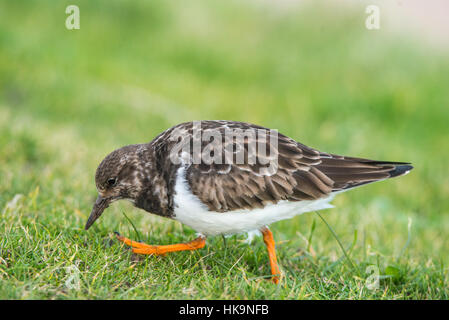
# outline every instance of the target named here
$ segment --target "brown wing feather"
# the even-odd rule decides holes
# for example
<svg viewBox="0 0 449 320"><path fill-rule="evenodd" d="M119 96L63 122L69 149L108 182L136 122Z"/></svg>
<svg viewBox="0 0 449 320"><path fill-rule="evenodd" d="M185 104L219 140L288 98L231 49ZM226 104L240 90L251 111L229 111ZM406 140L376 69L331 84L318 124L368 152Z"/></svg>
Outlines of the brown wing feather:
<svg viewBox="0 0 449 320"><path fill-rule="evenodd" d="M323 197L332 192L333 181L313 167L321 162L319 152L306 146L300 144L284 135L278 134L277 157L278 161L277 169L273 175L260 174L262 169L267 166L262 164L258 161L251 165L248 160L248 150L252 137L246 137L244 141L244 162L237 165L234 153L233 164L221 165L212 164L208 165L202 164L192 164L188 167L186 177L193 193L213 211L222 212L239 209L263 207L268 203L275 203L281 200L288 200L295 201L315 199ZM225 124L231 128L241 128L268 129L244 123L229 123ZM224 122L214 124L206 121L201 130L220 129ZM266 139L268 145L270 140L268 135ZM257 155L263 159L262 154Z"/></svg>
<svg viewBox="0 0 449 320"><path fill-rule="evenodd" d="M246 208L257 208L263 207L268 203L275 203L281 200L297 201L318 199L329 195L330 193L403 174L409 171L412 167L405 163L379 161L334 155L320 152L295 141L282 134L278 133L277 160L277 169L273 175L259 174L264 166L259 161L253 164L248 162L248 145L251 141L252 137L245 137L244 144L245 155L243 164L236 164L235 153L232 164L191 164L187 169L186 178L193 193L212 211L223 212ZM217 130L224 134L224 128L237 129L268 129L246 123L227 121L201 121L203 132L210 129ZM186 134L191 134L191 129L184 123ZM224 149L227 142L223 140L222 144ZM225 163L225 156L223 151L223 163Z"/></svg>

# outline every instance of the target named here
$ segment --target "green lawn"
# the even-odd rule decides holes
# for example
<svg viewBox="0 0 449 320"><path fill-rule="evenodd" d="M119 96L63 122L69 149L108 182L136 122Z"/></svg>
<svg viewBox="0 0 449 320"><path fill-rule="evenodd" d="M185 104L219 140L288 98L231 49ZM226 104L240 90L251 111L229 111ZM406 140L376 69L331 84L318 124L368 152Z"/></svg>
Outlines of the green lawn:
<svg viewBox="0 0 449 320"><path fill-rule="evenodd" d="M326 7L321 1L313 7L288 7L237 1L47 1L0 1L0 299L371 299L448 299L449 205L449 51L425 47L417 37L389 33L388 23L376 32L364 29L364 8ZM250 122L273 128L306 144L327 152L377 159L413 162L415 169L405 177L366 186L338 196L334 202L336 208L320 212L345 247L355 268L349 263L328 227L314 212L271 225L284 278L278 286L265 279L270 273L265 246L259 237L250 245L244 243L245 236L208 239L207 246L199 251L175 253L162 257L136 256L114 239L112 231L153 244L167 244L192 240L196 232L179 223L148 214L122 202L111 206L87 233L83 228L96 195L94 170L106 154L122 145L147 142L165 129L180 122L203 119L228 119ZM81 13L81 30L65 29L65 6L78 3ZM366 287L373 270L379 270L381 280L377 289ZM78 274L80 287L72 286Z"/></svg>

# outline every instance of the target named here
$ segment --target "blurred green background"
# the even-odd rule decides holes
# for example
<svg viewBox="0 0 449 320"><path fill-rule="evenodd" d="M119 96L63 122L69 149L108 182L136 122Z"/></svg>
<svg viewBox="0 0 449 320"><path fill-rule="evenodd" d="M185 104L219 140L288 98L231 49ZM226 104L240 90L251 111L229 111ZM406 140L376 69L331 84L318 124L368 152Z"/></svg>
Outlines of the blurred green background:
<svg viewBox="0 0 449 320"><path fill-rule="evenodd" d="M364 27L366 15L363 6L331 5L323 0L299 6L266 1L38 1L1 1L0 11L0 298L150 298L280 299L323 298L448 298L449 169L449 57L447 48L431 48L414 35L390 32L387 23L375 32ZM132 238L137 238L123 212L133 221L145 241L152 243L170 243L192 239L194 232L178 223L156 217L122 203L111 207L88 233L82 230L96 195L94 176L96 167L106 154L124 145L151 141L158 133L180 122L204 119L225 119L249 122L276 129L305 144L326 152L374 159L412 162L415 168L408 176L371 185L338 196L334 202L337 208L321 212L338 235L362 274L349 269L333 236L314 212L272 225L285 278L278 288L257 276L270 274L263 242L258 238L252 247L241 242L244 237L233 237L225 244L221 238L211 239L204 250L159 258L135 256L114 241L111 232L116 229ZM77 3L81 14L81 29L67 31L65 7ZM368 290L364 287L367 265L376 265L383 277L378 290ZM81 289L66 288L67 268L73 264L81 271Z"/></svg>

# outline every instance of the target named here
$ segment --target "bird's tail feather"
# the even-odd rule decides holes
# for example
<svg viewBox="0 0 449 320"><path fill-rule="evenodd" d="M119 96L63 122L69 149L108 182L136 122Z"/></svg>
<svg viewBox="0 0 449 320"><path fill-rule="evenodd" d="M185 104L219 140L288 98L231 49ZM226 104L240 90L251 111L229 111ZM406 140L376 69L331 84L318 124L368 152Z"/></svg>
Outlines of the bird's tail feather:
<svg viewBox="0 0 449 320"><path fill-rule="evenodd" d="M385 161L378 161L366 159L349 157L345 157L334 155L323 156L321 163L316 167L334 181L333 191L341 191L369 183L382 180L407 174L414 167L409 163Z"/></svg>

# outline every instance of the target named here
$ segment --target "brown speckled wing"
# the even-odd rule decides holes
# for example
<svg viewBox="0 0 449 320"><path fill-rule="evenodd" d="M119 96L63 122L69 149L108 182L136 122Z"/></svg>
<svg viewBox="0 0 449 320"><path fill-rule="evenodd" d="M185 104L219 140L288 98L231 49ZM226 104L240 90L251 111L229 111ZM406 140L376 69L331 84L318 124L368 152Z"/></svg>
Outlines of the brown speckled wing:
<svg viewBox="0 0 449 320"><path fill-rule="evenodd" d="M239 150L235 146L236 141L221 141L222 151L222 164L189 164L186 173L186 179L192 191L211 211L224 212L240 209L262 208L269 203L275 203L281 200L297 201L318 199L327 196L333 192L339 191L376 181L400 175L407 173L412 167L406 163L380 161L376 161L360 158L346 157L324 153L306 146L284 135L277 133L277 146L275 154L277 158L276 171L267 170L270 165L267 161L261 161L273 156L270 152L270 137L272 133L269 129L247 123L228 121L201 121L202 134L207 134L208 130L218 130L224 137L225 129L263 129L268 134L263 138L267 145L267 149L263 155L259 154L255 163L249 160L248 151L254 139L260 139L260 135L253 137L245 137L243 143L244 153L243 162L236 164L236 152L232 153L233 161L226 162L226 153L224 149L229 147L229 143L233 143L233 150ZM192 123L187 123L179 125L185 135L192 135ZM210 142L203 142L203 148Z"/></svg>
<svg viewBox="0 0 449 320"><path fill-rule="evenodd" d="M276 132L277 147L273 146L270 139L273 132L265 128L244 123L226 123L226 127L231 129L240 128L244 130L249 128L266 130L266 135L263 139L266 144L266 151L262 154L258 153L254 163L249 160L248 151L251 147L252 139L260 139L262 135L244 138L243 145L244 153L243 162L237 162L235 151L232 160L227 162L233 164L192 164L187 168L186 178L194 194L213 211L222 212L230 211L239 209L264 207L268 203L275 203L281 200L289 200L294 201L318 199L332 193L333 181L314 166L321 163L320 153ZM232 150L239 150L234 139ZM269 162L276 157L277 163ZM223 150L228 145L223 142ZM209 124L210 127L216 129L213 124ZM222 163L226 163L224 155ZM208 130L206 125L204 130Z"/></svg>

